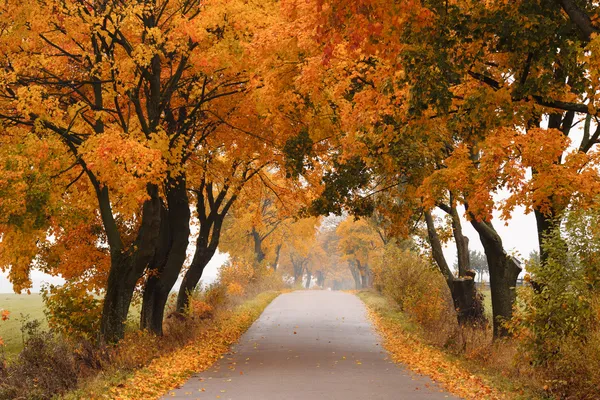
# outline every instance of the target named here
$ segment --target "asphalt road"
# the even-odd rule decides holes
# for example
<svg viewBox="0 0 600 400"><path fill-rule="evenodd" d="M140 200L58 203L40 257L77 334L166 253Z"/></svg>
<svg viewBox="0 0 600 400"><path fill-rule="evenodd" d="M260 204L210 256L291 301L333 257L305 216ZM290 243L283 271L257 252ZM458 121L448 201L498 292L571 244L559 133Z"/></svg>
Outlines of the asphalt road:
<svg viewBox="0 0 600 400"><path fill-rule="evenodd" d="M195 375L182 387L165 393L164 399L281 400L328 399L352 400L383 399L411 399L418 400L457 399L443 391L428 378L416 375L392 362L383 348L380 339L368 319L364 304L355 296L346 292L314 291L298 291L282 295L275 299L241 339L239 343L215 365L206 371Z"/></svg>

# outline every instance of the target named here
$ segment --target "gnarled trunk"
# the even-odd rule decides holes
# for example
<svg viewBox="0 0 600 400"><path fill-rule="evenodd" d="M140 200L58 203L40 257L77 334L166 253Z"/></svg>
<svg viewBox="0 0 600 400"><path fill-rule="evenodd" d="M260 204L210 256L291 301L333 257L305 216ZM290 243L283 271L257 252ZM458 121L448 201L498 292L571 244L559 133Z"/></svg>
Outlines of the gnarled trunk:
<svg viewBox="0 0 600 400"><path fill-rule="evenodd" d="M261 237L260 233L253 226L251 234L253 239L254 245L254 249L255 257L257 264L261 264L264 260L265 258L265 254L263 250L262 249L262 243L263 239Z"/></svg>
<svg viewBox="0 0 600 400"><path fill-rule="evenodd" d="M368 267L368 264L363 264L359 261L361 260L356 259L356 264L359 272L360 278L360 287L361 289L365 289L369 287L370 285L370 271Z"/></svg>
<svg viewBox="0 0 600 400"><path fill-rule="evenodd" d="M503 323L511 319L513 312L513 308L516 298L516 282L519 274L522 270L517 260L507 254L503 247L502 241L490 222L480 221L472 218L471 223L478 233L482 242L488 263L489 270L493 317L493 327L494 337L508 336L508 332Z"/></svg>
<svg viewBox="0 0 600 400"><path fill-rule="evenodd" d="M275 272L277 270L281 252L282 246L281 242L280 244L277 245L276 250L276 256L272 267Z"/></svg>
<svg viewBox="0 0 600 400"><path fill-rule="evenodd" d="M434 224L433 218L430 212L425 212L429 243L430 243L434 260L445 278L446 282L451 294L454 308L457 313L457 320L460 325L483 322L483 308L481 299L476 290L474 277L476 272L468 270L463 263L463 268L465 271L464 275L457 278L452 273L448 265L442 250L442 246ZM462 246L468 257L468 240L463 236L460 227L460 221L453 223L454 234L457 239L457 247ZM458 216L454 207L454 215Z"/></svg>
<svg viewBox="0 0 600 400"><path fill-rule="evenodd" d="M196 250L190 266L184 277L178 294L176 307L178 312L185 312L189 305L190 297L201 279L204 270L206 266L212 258L216 251L219 243L223 221L233 203L234 203L238 195L232 194L228 201L226 198L229 188L226 184L219 192L215 198L213 191L213 184L202 180L199 190L194 191L197 195L196 207L200 224L200 229L196 244Z"/></svg>
<svg viewBox="0 0 600 400"><path fill-rule="evenodd" d="M142 220L135 242L126 250L122 250L120 238L111 235L118 235L110 207L108 192L106 188L98 190L100 206L106 233L110 235L109 242L111 246L111 263L104 300L100 331L102 339L107 342L116 342L124 337L124 328L135 286L154 257L160 232L161 210L161 204L158 194L158 188L154 185L147 185L147 191L150 198L143 204L141 216Z"/></svg>
<svg viewBox="0 0 600 400"><path fill-rule="evenodd" d="M168 209L164 209L165 222L161 224L162 234L154 264L145 286L141 314L141 329L148 329L158 335L162 335L162 331L164 314L169 295L178 278L185 260L189 239L190 231L189 227L190 217L189 202L185 180L184 176L167 181L167 201Z"/></svg>
<svg viewBox="0 0 600 400"><path fill-rule="evenodd" d="M184 313L188 307L190 298L201 278L204 270L216 251L217 245L212 246L204 244L204 241L199 237L195 254L191 264L183 279L177 298L177 311ZM220 230L220 225L218 229Z"/></svg>

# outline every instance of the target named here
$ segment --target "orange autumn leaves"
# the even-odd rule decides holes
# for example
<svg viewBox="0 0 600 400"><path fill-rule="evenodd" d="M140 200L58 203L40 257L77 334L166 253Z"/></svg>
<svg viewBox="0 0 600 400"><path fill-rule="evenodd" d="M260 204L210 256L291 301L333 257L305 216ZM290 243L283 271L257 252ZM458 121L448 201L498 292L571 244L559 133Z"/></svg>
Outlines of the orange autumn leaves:
<svg viewBox="0 0 600 400"><path fill-rule="evenodd" d="M0 320L3 321L4 321L8 320L10 313L8 310L2 310L0 313ZM0 337L0 347L4 346L4 342L1 336Z"/></svg>

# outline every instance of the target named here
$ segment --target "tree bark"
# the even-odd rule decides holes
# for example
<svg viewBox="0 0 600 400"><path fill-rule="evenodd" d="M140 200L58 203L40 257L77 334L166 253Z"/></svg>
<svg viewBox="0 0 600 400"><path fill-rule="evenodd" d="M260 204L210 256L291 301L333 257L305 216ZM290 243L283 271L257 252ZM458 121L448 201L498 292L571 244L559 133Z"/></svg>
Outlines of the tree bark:
<svg viewBox="0 0 600 400"><path fill-rule="evenodd" d="M202 180L199 190L195 191L197 195L196 207L200 224L200 229L198 237L196 241L196 250L190 266L184 277L178 294L176 307L178 312L183 313L188 309L190 298L193 292L201 279L204 269L215 253L219 243L223 221L230 208L237 198L236 194L231 195L230 199L225 201L229 188L226 184L214 198L213 183Z"/></svg>
<svg viewBox="0 0 600 400"><path fill-rule="evenodd" d="M176 179L170 179L167 183L167 201L168 209L164 210L166 222L160 225L163 232L157 252L156 262L146 283L143 298L141 317L141 328L149 330L158 335L162 335L164 314L169 295L179 276L186 257L186 253L189 242L190 228L189 229L190 217L189 202L185 180L183 176Z"/></svg>
<svg viewBox="0 0 600 400"><path fill-rule="evenodd" d="M301 264L300 266L294 265L294 283L295 285L299 284L303 274L303 267Z"/></svg>
<svg viewBox="0 0 600 400"><path fill-rule="evenodd" d="M324 275L323 271L319 270L318 272L317 270L317 285L321 287L324 287L325 277L325 273Z"/></svg>
<svg viewBox="0 0 600 400"><path fill-rule="evenodd" d="M312 279L312 275L311 271L307 268L306 269L307 277L305 287L305 289L310 289L310 287Z"/></svg>
<svg viewBox="0 0 600 400"><path fill-rule="evenodd" d="M440 269L445 278L453 300L454 309L456 310L458 324L463 325L484 322L483 307L481 296L478 295L475 285L475 272L467 269L463 261L464 274L458 278L454 277L448 265L442 250L442 245L436 230L432 216L430 212L425 212L425 216L427 227L428 237L432 250L434 260ZM468 239L462 235L460 220L455 221L454 218L459 218L455 206L448 209L453 219L453 232L455 237L457 248L462 247L468 256Z"/></svg>
<svg viewBox="0 0 600 400"><path fill-rule="evenodd" d="M363 264L359 261L361 260L356 259L356 263L360 276L360 287L361 289L365 289L369 287L369 278L370 274L368 266L368 264Z"/></svg>
<svg viewBox="0 0 600 400"><path fill-rule="evenodd" d="M254 247L255 257L257 264L261 264L264 260L265 258L265 254L262 249L262 243L263 239L258 231L253 226L252 231L252 235L254 243Z"/></svg>
<svg viewBox="0 0 600 400"><path fill-rule="evenodd" d="M348 260L348 265L354 280L355 284L355 289L359 290L360 289L361 289L362 282L361 281L360 272L358 268L353 260Z"/></svg>
<svg viewBox="0 0 600 400"><path fill-rule="evenodd" d="M277 270L281 252L282 246L281 242L280 244L277 245L276 250L276 255L275 260L273 266L272 266L274 271L276 271Z"/></svg>
<svg viewBox="0 0 600 400"><path fill-rule="evenodd" d="M451 289L452 296L459 324L463 325L468 324L484 324L486 320L484 313L484 309L482 296L478 293L475 283L476 272L472 270L469 255L469 239L462 232L462 226L458 212L451 192L450 197L450 206L440 204L437 206L451 216L453 235L457 250L458 278L453 277Z"/></svg>
<svg viewBox="0 0 600 400"><path fill-rule="evenodd" d="M517 260L506 254L500 237L495 230L490 222L482 221L477 221L472 215L471 223L479 235L487 258L489 270L493 317L493 329L494 337L498 337L507 336L509 333L503 324L512 318L513 305L516 299L516 282L519 274L522 270Z"/></svg>
<svg viewBox="0 0 600 400"><path fill-rule="evenodd" d="M592 21L590 17L585 11L578 7L574 0L555 0L563 9L568 15L570 19L577 27L580 31L585 41L589 41L593 33L597 32L597 29L593 26Z"/></svg>
<svg viewBox="0 0 600 400"><path fill-rule="evenodd" d="M150 198L143 204L141 216L142 220L135 242L125 251L118 245L120 238L109 238L111 244L111 263L104 300L100 331L102 340L110 343L118 341L124 337L124 328L134 290L138 281L142 276L146 268L153 260L158 242L160 230L160 222L161 204L156 185L147 185L147 191ZM101 210L111 215L103 215L103 220L107 234L112 231L110 227L114 221L110 207L110 203L107 189L103 188L98 191L103 193L99 198Z"/></svg>
<svg viewBox="0 0 600 400"><path fill-rule="evenodd" d="M431 247L432 253L433 258L445 279L451 292L452 290L453 275L448 265L442 250L441 240L440 240L435 227L432 215L430 211L425 211L424 214L427 228L428 238Z"/></svg>
<svg viewBox="0 0 600 400"><path fill-rule="evenodd" d="M215 221L215 225L212 234L215 239L211 240L212 244L208 244L203 236L208 237L208 232L203 232L202 226L197 242L196 250L191 264L183 279L177 298L177 311L182 313L186 311L188 307L190 298L199 282L206 266L212 258L216 251L222 223L222 217L219 221Z"/></svg>

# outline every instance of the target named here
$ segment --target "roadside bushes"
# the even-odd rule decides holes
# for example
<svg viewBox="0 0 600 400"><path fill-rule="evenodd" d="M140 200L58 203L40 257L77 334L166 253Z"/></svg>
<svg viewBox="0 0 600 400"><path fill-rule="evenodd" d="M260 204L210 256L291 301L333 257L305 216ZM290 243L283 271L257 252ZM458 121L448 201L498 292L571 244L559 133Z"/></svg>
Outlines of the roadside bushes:
<svg viewBox="0 0 600 400"><path fill-rule="evenodd" d="M0 399L46 400L55 398L78 388L91 386L93 392L102 393L104 389L97 387L108 384L104 380L121 379L127 373L146 366L158 357L173 353L195 341L212 334L215 330L230 329L226 322L235 311L236 307L262 292L279 290L284 287L281 276L265 268L257 268L239 261L234 261L221 268L217 281L194 292L186 313L175 312L175 297L169 301L164 337L159 337L147 331L129 330L117 345L108 345L97 343L96 338L101 307L101 302L91 294L75 286L49 287L44 294L51 331L39 332L40 324L32 321L23 325L26 335L25 347L21 353L13 359L5 360L0 352Z"/></svg>
<svg viewBox="0 0 600 400"><path fill-rule="evenodd" d="M479 368L510 378L513 383L550 398L563 399L598 399L600 384L600 223L600 207L589 210L566 213L554 231L545 238L543 246L548 258L542 263L530 260L527 266L526 284L518 289L513 318L505 323L511 337L494 340L489 326L457 326L451 300L441 274L416 253L402 250L390 243L373 263L374 283L375 288L398 305L409 319L420 327L421 335L429 343L445 347Z"/></svg>
<svg viewBox="0 0 600 400"><path fill-rule="evenodd" d="M15 360L8 362L0 360L0 399L28 399L35 400L51 399L54 395L64 393L69 390L75 388L78 380L79 372L78 366L73 349L67 342L49 332L35 333L28 338L23 349Z"/></svg>
<svg viewBox="0 0 600 400"><path fill-rule="evenodd" d="M100 327L100 318L102 311L102 301L97 297L87 291L85 287L70 283L60 286L51 285L42 289L42 294L46 309L45 312L49 325L53 331L58 332L65 336L89 340L95 340Z"/></svg>
<svg viewBox="0 0 600 400"><path fill-rule="evenodd" d="M527 268L531 275L526 278L532 283L518 290L519 301L510 328L519 342L519 348L524 356L518 362L531 364L543 380L548 391L561 398L593 399L598 398L600 383L600 264L600 212L596 210L587 212L580 211L567 213L561 228L556 230L546 237L543 245L549 257L543 264L531 264Z"/></svg>
<svg viewBox="0 0 600 400"><path fill-rule="evenodd" d="M218 284L224 287L229 298L234 301L245 296L252 296L264 291L273 290L281 290L285 285L281 275L270 268L265 267L261 265L254 265L239 259L233 259L219 269Z"/></svg>
<svg viewBox="0 0 600 400"><path fill-rule="evenodd" d="M372 267L374 287L383 294L395 302L415 322L423 327L428 340L436 344L446 346L455 340L457 325L451 297L444 279L440 273L430 265L419 255L412 251L401 249L393 241L386 245L382 254L375 259Z"/></svg>

